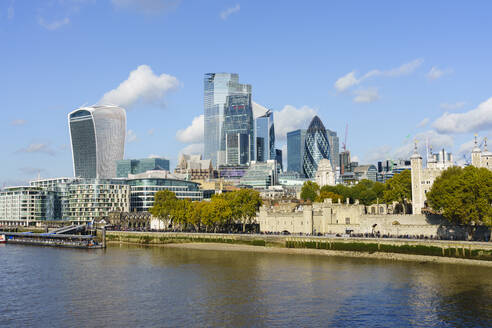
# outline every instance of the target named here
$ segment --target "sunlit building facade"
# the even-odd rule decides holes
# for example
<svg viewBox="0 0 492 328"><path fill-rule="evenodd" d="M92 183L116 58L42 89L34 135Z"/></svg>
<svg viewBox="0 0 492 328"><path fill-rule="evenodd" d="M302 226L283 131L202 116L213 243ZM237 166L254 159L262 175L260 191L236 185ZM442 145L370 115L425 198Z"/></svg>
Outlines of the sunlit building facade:
<svg viewBox="0 0 492 328"><path fill-rule="evenodd" d="M264 115L260 116L255 119L255 130L256 146L255 157L256 161L260 162L264 162L268 160L275 159L276 154L275 149L275 138L274 119L273 112L268 110Z"/></svg>
<svg viewBox="0 0 492 328"><path fill-rule="evenodd" d="M74 175L81 178L90 178L107 179L116 177L116 162L123 159L124 152L126 125L126 114L124 109L116 106L93 106L80 108L72 112L68 115L68 119L71 141L73 161Z"/></svg>
<svg viewBox="0 0 492 328"><path fill-rule="evenodd" d="M299 129L287 133L287 171L296 172L304 176L303 165L302 166L304 155L305 139L307 130L303 129Z"/></svg>

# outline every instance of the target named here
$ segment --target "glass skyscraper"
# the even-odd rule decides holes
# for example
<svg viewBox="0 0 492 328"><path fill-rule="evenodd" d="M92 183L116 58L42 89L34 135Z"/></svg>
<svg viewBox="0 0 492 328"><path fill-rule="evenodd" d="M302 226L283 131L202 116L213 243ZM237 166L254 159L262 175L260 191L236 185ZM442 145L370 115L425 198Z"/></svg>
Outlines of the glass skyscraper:
<svg viewBox="0 0 492 328"><path fill-rule="evenodd" d="M251 85L247 84L240 84L238 74L224 73L206 73L204 79L204 159L211 159L214 166L226 163L226 135L233 133L250 135L249 141L250 155L249 153L250 160L254 159L253 120L251 97ZM224 124L226 119L226 111L228 116L226 125Z"/></svg>
<svg viewBox="0 0 492 328"><path fill-rule="evenodd" d="M327 159L331 161L330 150L330 146L325 128L318 116L315 116L311 122L306 133L303 161L303 170L306 177L310 179L314 178L317 170L319 161L322 159Z"/></svg>
<svg viewBox="0 0 492 328"><path fill-rule="evenodd" d="M116 177L116 161L123 159L124 153L126 126L126 113L124 109L116 106L91 106L77 109L68 115L68 119L71 141L74 172L75 177L88 178L108 179Z"/></svg>
<svg viewBox="0 0 492 328"><path fill-rule="evenodd" d="M129 174L137 174L144 173L151 170L164 170L169 171L169 160L162 158L146 158L142 159L132 159L117 161L117 178L127 178Z"/></svg>
<svg viewBox="0 0 492 328"><path fill-rule="evenodd" d="M302 176L304 173L302 167L302 163L304 155L305 140L306 132L308 132L304 129L299 129L287 133L287 171L300 173Z"/></svg>
<svg viewBox="0 0 492 328"><path fill-rule="evenodd" d="M327 133L328 139L330 146L330 151L331 163L334 170L338 167L340 166L339 151L339 139L336 132L331 130L327 129Z"/></svg>
<svg viewBox="0 0 492 328"><path fill-rule="evenodd" d="M268 160L276 159L275 146L275 141L274 118L273 113L269 109L265 114L255 119L255 128L256 148L255 153L256 157L256 161L260 162L264 162Z"/></svg>

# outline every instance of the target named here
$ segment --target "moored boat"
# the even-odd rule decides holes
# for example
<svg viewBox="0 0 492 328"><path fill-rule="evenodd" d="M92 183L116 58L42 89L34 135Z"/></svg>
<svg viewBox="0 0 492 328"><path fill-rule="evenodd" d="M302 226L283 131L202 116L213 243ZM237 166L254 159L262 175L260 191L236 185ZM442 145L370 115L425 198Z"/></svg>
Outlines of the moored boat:
<svg viewBox="0 0 492 328"><path fill-rule="evenodd" d="M2 234L0 234L0 243L6 243L6 236Z"/></svg>

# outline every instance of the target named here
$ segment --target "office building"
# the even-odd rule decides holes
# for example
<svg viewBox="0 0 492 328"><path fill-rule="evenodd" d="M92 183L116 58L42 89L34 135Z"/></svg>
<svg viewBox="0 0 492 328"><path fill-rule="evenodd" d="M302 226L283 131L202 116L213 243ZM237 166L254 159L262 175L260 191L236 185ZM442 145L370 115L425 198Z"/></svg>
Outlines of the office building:
<svg viewBox="0 0 492 328"><path fill-rule="evenodd" d="M74 175L81 178L90 178L107 179L116 177L116 161L123 159L124 152L126 125L126 114L124 109L116 106L92 106L80 108L72 112L68 115L68 119L72 151Z"/></svg>
<svg viewBox="0 0 492 328"><path fill-rule="evenodd" d="M275 139L274 118L273 113L269 109L265 114L260 116L255 119L255 129L256 147L255 158L257 162L263 162L267 160L276 158L275 145Z"/></svg>
<svg viewBox="0 0 492 328"><path fill-rule="evenodd" d="M328 139L330 146L331 162L334 170L336 170L336 168L340 166L339 149L339 139L336 132L331 130L327 129L327 133Z"/></svg>
<svg viewBox="0 0 492 328"><path fill-rule="evenodd" d="M167 171L146 171L148 172L132 175L134 174L129 175L126 183L130 186L130 207L132 212L134 211L138 212L147 211L154 205L155 195L158 192L164 190L173 191L178 199L188 199L192 201L199 201L203 200L203 192L199 188L199 183L179 179L175 176Z"/></svg>
<svg viewBox="0 0 492 328"><path fill-rule="evenodd" d="M276 185L278 181L278 173L277 162L274 160L268 160L265 162L260 162L252 161L249 168L247 170L244 175L240 180L241 185L250 187L256 189L266 189L270 186Z"/></svg>
<svg viewBox="0 0 492 328"><path fill-rule="evenodd" d="M180 154L177 165L174 172L177 174L185 175L187 180L204 180L213 179L218 177L217 171L213 169L211 159L203 160L201 155L196 155Z"/></svg>
<svg viewBox="0 0 492 328"><path fill-rule="evenodd" d="M226 149L226 137L227 133L247 134L250 135L250 160L254 158L253 121L251 97L251 85L239 83L239 75L228 73L206 73L204 79L204 159L211 159L214 167L225 163L226 157L225 153ZM242 117L241 122L233 121ZM228 117L227 122L225 125L226 113Z"/></svg>
<svg viewBox="0 0 492 328"><path fill-rule="evenodd" d="M346 150L339 154L339 158L340 174L342 175L347 172L351 172L351 164L350 166L351 160L350 155L350 151Z"/></svg>
<svg viewBox="0 0 492 328"><path fill-rule="evenodd" d="M293 172L297 172L305 176L302 168L302 163L304 155L305 139L307 130L303 129L292 131L287 133L287 170Z"/></svg>
<svg viewBox="0 0 492 328"><path fill-rule="evenodd" d="M126 178L130 174L137 174L146 172L152 170L165 170L169 171L169 160L162 158L146 158L142 159L133 159L123 160L117 161L117 178Z"/></svg>
<svg viewBox="0 0 492 328"><path fill-rule="evenodd" d="M359 165L353 169L353 172L357 181L365 180L369 180L375 182L377 181L377 169L375 165Z"/></svg>
<svg viewBox="0 0 492 328"><path fill-rule="evenodd" d="M325 127L317 115L315 116L311 122L306 133L303 162L303 170L306 177L310 179L314 178L317 170L319 161L322 159L327 159L331 161L330 151L330 147Z"/></svg>
<svg viewBox="0 0 492 328"><path fill-rule="evenodd" d="M251 134L231 133L227 133L226 136L226 141L225 156L226 154L225 163L227 165L239 165L248 164L251 158L250 145L251 137L250 139Z"/></svg>
<svg viewBox="0 0 492 328"><path fill-rule="evenodd" d="M280 149L275 149L275 161L277 162L277 166L280 173L281 172L283 171L283 157L282 150Z"/></svg>

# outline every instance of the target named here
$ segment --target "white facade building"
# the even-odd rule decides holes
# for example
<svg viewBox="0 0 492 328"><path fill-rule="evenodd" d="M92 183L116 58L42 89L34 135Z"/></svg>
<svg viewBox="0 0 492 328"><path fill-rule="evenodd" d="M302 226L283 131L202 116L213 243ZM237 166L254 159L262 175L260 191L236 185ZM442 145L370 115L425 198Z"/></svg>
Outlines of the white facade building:
<svg viewBox="0 0 492 328"><path fill-rule="evenodd" d="M332 186L336 185L335 177L335 173L332 166L332 162L327 159L323 159L319 161L317 171L315 175L315 180L317 184L321 187L327 185Z"/></svg>
<svg viewBox="0 0 492 328"><path fill-rule="evenodd" d="M9 187L0 192L0 225L4 224L9 225L17 225L26 226L30 225L30 221L52 219L54 208L54 193L43 189L44 188L29 186L23 186L19 187Z"/></svg>

